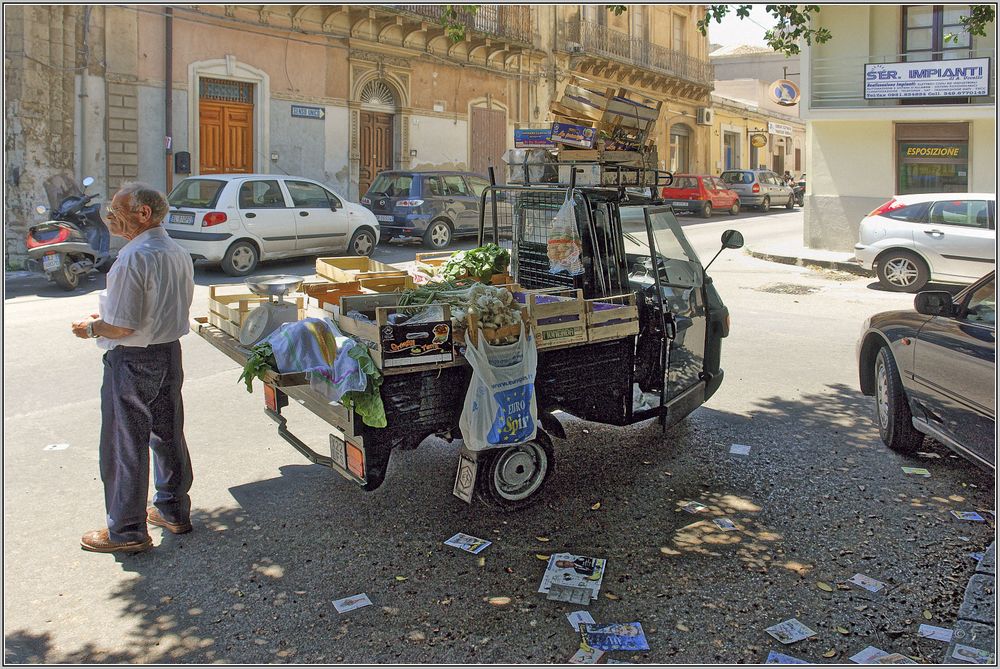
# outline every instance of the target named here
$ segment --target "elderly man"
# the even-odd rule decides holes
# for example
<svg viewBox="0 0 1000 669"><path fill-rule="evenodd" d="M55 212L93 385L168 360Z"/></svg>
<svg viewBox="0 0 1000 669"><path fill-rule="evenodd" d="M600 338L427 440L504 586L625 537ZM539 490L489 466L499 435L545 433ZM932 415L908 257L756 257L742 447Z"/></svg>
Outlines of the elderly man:
<svg viewBox="0 0 1000 669"><path fill-rule="evenodd" d="M189 493L193 478L188 450L183 433L183 410L181 392L183 376L179 338L189 331L189 310L193 294L193 263L188 253L168 236L160 224L168 211L168 203L161 192L140 182L125 185L114 197L108 211L110 233L128 240L107 277L107 287L99 297L99 313L71 324L73 333L79 338L96 338L98 347L107 350L103 357L102 424L100 443L100 466L105 495L107 528L86 533L81 540L83 550L105 553L143 551L152 545L146 522L177 534L191 531ZM150 449L153 453L155 489L153 506L147 509Z"/></svg>

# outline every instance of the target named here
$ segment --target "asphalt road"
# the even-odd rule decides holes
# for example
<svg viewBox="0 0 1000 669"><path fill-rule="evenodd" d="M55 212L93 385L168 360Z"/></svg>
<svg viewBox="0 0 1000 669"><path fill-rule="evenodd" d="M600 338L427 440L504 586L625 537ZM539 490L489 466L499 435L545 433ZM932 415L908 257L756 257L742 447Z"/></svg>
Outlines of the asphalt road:
<svg viewBox="0 0 1000 669"><path fill-rule="evenodd" d="M885 450L878 438L871 399L859 394L854 348L864 318L877 311L911 306L913 297L876 290L869 279L770 263L726 250L710 270L732 314L732 333L724 343L725 382L713 398L665 436L654 423L616 429L561 416L568 439L556 441L556 471L537 505L514 515L464 503L451 495L457 447L429 438L417 450L394 453L385 485L366 494L323 467L310 465L279 438L263 411L260 389L250 396L237 381L240 370L194 334L184 338L186 432L195 465L193 533L177 537L152 529L155 549L132 557L82 553L78 538L104 521L98 465L100 354L93 344L72 337L68 322L95 309L101 276L72 296L29 279L9 278L4 309L4 636L7 662L452 662L566 662L579 643L564 614L582 607L549 602L536 592L545 565L535 555L565 551L608 559L601 597L587 608L598 622L641 622L651 650L609 656L638 663L763 662L771 649L814 662L840 663L870 645L940 663L946 644L917 638L918 623L951 627L974 561L967 555L991 543L993 524L956 521L948 510L994 509L993 479L930 441L924 448L933 457L904 457ZM717 249L721 231L732 226L747 235L786 235L802 229L800 211L685 221L694 246L706 261ZM793 616L818 634L785 648L763 630ZM290 425L309 443L327 443L325 425L297 406L290 408ZM493 541L478 558L442 544L457 531ZM203 311L208 285L229 280L215 269L199 268L194 313ZM882 595L838 588L857 572L887 583ZM364 592L374 605L338 615L331 601ZM310 273L310 261L266 265L261 271ZM377 258L395 262L418 250L380 247ZM739 529L722 533L709 519L730 517ZM904 476L900 466L927 467L931 478ZM709 507L692 516L678 507L690 499ZM728 454L733 443L751 446L746 457ZM510 597L508 606L491 606L488 597Z"/></svg>

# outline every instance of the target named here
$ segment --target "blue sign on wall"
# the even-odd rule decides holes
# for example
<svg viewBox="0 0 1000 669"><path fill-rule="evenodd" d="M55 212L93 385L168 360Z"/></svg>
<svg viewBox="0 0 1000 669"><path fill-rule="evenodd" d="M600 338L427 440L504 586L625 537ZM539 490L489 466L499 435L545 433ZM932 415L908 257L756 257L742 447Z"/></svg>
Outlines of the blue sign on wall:
<svg viewBox="0 0 1000 669"><path fill-rule="evenodd" d="M551 127L545 128L526 128L514 130L514 142L515 148L548 147L554 147L555 145L551 138Z"/></svg>
<svg viewBox="0 0 1000 669"><path fill-rule="evenodd" d="M291 105L291 116L300 118L325 119L325 109L320 107L314 107L298 105Z"/></svg>

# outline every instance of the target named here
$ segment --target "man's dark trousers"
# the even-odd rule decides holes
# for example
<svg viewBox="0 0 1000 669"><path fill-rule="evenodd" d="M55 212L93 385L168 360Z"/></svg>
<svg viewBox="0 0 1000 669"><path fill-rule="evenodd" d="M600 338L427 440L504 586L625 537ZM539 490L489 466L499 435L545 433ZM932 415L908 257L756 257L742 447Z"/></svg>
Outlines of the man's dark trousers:
<svg viewBox="0 0 1000 669"><path fill-rule="evenodd" d="M193 478L189 455L183 432L183 409L181 391L183 380L180 342L175 341L143 348L119 346L104 354L104 379L101 393L102 407L102 425L100 447L100 468L104 485L109 537L114 542L142 541L147 536L146 509L149 481L149 450L153 452L155 493L153 503L169 522L183 522L190 518L189 492Z"/></svg>

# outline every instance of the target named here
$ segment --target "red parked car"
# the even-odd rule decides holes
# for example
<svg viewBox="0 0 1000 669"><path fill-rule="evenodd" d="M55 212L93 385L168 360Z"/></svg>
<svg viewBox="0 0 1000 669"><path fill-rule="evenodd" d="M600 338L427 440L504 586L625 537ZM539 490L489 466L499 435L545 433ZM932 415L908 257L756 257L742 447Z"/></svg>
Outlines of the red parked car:
<svg viewBox="0 0 1000 669"><path fill-rule="evenodd" d="M715 210L726 211L732 215L738 214L740 210L739 195L731 189L719 178L705 175L674 175L670 186L662 188L661 197L674 208L675 213L686 211L696 212L705 218L710 217Z"/></svg>

